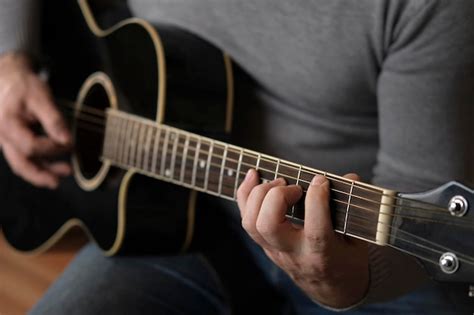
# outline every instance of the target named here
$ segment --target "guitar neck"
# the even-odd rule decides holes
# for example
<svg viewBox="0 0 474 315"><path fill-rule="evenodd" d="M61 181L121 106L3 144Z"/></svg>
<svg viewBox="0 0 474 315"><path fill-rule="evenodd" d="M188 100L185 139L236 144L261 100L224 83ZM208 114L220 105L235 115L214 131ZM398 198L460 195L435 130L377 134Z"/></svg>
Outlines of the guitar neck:
<svg viewBox="0 0 474 315"><path fill-rule="evenodd" d="M388 244L395 192L360 182L351 180L332 174L215 140L165 125L158 124L154 121L109 108L107 112L106 127L103 149L103 159L108 160L114 165L126 169L133 169L137 172L192 189L235 201L237 190L249 169L253 168L258 171L263 181L270 181L280 177L285 179L288 184L300 185L305 193L313 177L317 174L325 176L330 182L331 190L331 208L333 212L333 222L335 231L381 245ZM295 222L304 223L304 208L300 203L288 210L287 217Z"/></svg>

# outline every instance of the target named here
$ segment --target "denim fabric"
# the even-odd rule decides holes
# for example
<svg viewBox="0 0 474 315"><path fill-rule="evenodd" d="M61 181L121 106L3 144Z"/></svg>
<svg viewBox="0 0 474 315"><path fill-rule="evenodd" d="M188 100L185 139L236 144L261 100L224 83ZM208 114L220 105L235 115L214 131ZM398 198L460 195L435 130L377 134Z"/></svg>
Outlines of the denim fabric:
<svg viewBox="0 0 474 315"><path fill-rule="evenodd" d="M220 314L325 315L336 314L312 302L292 281L284 272L271 262L260 247L255 244L241 228L238 211L233 204L220 203L205 198L201 200L204 216L197 216L195 239L203 244L204 254L193 254L173 256L104 257L94 244L89 244L84 248L31 312L31 315L82 314L92 315L97 314ZM472 314L474 310L474 298L469 300L465 286L452 286L447 290L436 283L429 283L418 290L391 302L363 306L345 313L352 315L389 314L423 315Z"/></svg>
<svg viewBox="0 0 474 315"><path fill-rule="evenodd" d="M201 255L192 255L169 257L127 257L105 258L95 245L90 244L83 249L56 283L49 289L44 297L31 311L31 315L47 314L51 315L60 314L190 314L227 314L231 313L222 288L213 270Z"/></svg>
<svg viewBox="0 0 474 315"><path fill-rule="evenodd" d="M123 257L105 258L95 245L90 244L83 249L56 283L51 287L43 298L30 313L31 315L56 314L219 314L238 314L231 310L227 290L223 286L214 269L202 255L190 255L163 257ZM415 292L391 302L365 306L347 313L353 315L384 314L471 314L472 310L457 305L435 285L431 283ZM335 313L319 306L306 297L291 281L287 275L268 260L260 249L249 241L250 250L255 256L257 264L264 272L269 282L282 293L279 298L287 297L287 303L281 303L281 310L270 314L330 315ZM269 304L259 306L255 305L255 310L269 308ZM241 280L251 283L253 279L246 279L244 275Z"/></svg>

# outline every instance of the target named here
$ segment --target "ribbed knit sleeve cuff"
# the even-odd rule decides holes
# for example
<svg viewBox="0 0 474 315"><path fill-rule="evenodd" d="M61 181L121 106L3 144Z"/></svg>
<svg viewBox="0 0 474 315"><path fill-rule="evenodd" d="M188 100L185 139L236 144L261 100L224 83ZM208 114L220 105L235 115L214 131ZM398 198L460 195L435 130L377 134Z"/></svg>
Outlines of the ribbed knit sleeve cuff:
<svg viewBox="0 0 474 315"><path fill-rule="evenodd" d="M32 54L37 54L39 51L40 19L41 0L4 0L0 2L0 54L2 54L13 51L23 51Z"/></svg>

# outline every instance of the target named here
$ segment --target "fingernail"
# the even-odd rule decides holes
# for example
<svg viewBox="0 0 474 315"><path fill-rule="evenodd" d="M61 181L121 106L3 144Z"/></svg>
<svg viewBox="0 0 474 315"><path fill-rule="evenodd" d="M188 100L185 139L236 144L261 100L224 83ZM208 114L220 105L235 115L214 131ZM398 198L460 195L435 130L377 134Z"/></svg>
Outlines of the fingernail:
<svg viewBox="0 0 474 315"><path fill-rule="evenodd" d="M277 184L282 184L286 183L286 180L283 178L278 178L274 180L271 182Z"/></svg>
<svg viewBox="0 0 474 315"><path fill-rule="evenodd" d="M63 143L64 145L69 143L70 139L69 133L65 130L60 130L58 134L58 139L62 145Z"/></svg>
<svg viewBox="0 0 474 315"><path fill-rule="evenodd" d="M245 177L245 180L249 180L252 179L255 173L255 170L253 169L249 169Z"/></svg>
<svg viewBox="0 0 474 315"><path fill-rule="evenodd" d="M317 175L312 179L311 184L313 186L317 186L322 184L326 181L326 177L321 175Z"/></svg>

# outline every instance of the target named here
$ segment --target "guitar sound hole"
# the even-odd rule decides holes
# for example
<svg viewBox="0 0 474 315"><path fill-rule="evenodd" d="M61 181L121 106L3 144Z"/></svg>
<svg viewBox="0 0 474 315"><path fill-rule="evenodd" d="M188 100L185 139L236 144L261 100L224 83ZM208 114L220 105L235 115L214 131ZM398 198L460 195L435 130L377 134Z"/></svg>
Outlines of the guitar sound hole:
<svg viewBox="0 0 474 315"><path fill-rule="evenodd" d="M101 84L96 84L91 87L79 109L78 115L76 119L76 155L82 175L87 179L92 179L99 171L102 165L100 159L102 152L103 143L105 132L105 110L109 105L109 97Z"/></svg>

